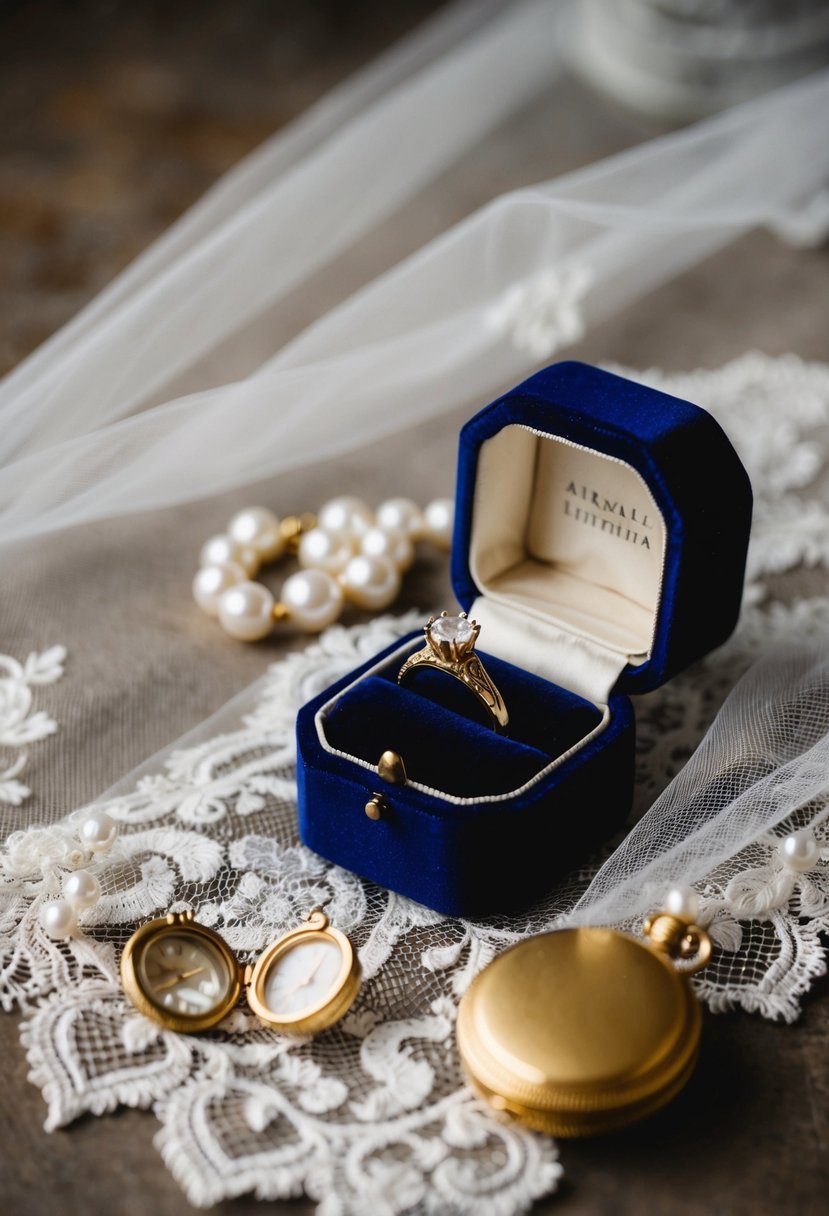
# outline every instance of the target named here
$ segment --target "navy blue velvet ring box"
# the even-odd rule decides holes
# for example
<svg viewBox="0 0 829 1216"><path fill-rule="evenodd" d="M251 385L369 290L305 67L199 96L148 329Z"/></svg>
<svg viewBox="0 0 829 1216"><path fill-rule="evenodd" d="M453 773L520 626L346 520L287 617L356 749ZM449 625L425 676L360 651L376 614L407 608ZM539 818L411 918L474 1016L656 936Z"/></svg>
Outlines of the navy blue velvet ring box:
<svg viewBox="0 0 829 1216"><path fill-rule="evenodd" d="M461 430L452 572L457 601L482 626L477 651L506 702L511 721L504 735L491 730L470 690L444 673L422 670L399 687L395 678L404 659L423 644L423 633L409 636L328 689L301 710L298 718L299 826L304 843L334 862L448 915L476 916L513 910L536 899L626 820L633 788L634 718L629 695L651 690L726 639L738 617L751 513L751 490L745 471L721 428L704 409L587 365L568 362L543 370L481 411ZM378 759L389 748L404 758L407 783L389 784L378 775ZM383 800L380 819L369 818L364 808L376 794Z"/></svg>

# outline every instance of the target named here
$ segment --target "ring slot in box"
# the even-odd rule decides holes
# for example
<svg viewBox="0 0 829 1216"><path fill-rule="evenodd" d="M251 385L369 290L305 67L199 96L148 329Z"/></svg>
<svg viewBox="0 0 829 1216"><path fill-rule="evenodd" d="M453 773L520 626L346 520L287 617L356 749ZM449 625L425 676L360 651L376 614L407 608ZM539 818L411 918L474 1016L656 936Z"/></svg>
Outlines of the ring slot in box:
<svg viewBox="0 0 829 1216"><path fill-rule="evenodd" d="M587 365L565 362L544 370L476 415L461 431L452 572L457 600L481 626L479 654L509 709L508 730L496 735L469 690L446 674L423 668L398 687L396 675L405 659L424 644L422 633L391 647L314 699L298 716L299 819L302 841L331 860L444 913L469 916L506 911L533 901L625 821L633 789L634 721L628 694L649 691L727 638L738 616L751 511L751 490L744 470L718 423L696 406ZM389 749L404 759L406 783L390 785L378 774L378 758Z"/></svg>

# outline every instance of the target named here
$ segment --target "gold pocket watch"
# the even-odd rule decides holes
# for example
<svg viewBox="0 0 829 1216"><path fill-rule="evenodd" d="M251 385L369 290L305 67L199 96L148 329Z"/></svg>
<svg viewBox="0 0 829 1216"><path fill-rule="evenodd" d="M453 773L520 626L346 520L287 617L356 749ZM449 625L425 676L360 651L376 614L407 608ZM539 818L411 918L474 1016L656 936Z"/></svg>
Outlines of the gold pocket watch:
<svg viewBox="0 0 829 1216"><path fill-rule="evenodd" d="M701 1010L683 972L700 969L710 958L711 942L705 931L673 915L660 913L645 925L648 942L603 927L566 929L532 937L505 951L478 975L461 1001L456 1034L462 1062L474 1089L496 1109L535 1129L561 1138L609 1132L643 1118L670 1100L688 1081L697 1059L701 1025Z"/></svg>
<svg viewBox="0 0 829 1216"><path fill-rule="evenodd" d="M134 1006L168 1030L194 1032L212 1028L234 1008L244 987L249 1008L266 1025L287 1034L315 1034L332 1025L348 1011L357 994L360 982L359 961L347 936L331 926L322 909L314 909L302 925L281 937L264 951L254 966L243 967L217 932L194 921L192 912L172 913L141 926L127 942L120 962L123 987Z"/></svg>

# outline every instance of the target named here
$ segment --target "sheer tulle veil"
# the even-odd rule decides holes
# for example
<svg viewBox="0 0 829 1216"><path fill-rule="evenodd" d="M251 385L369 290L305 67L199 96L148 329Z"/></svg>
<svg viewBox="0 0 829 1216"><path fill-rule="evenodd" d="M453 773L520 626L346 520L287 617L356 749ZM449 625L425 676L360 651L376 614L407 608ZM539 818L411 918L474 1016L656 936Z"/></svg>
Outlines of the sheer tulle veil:
<svg viewBox="0 0 829 1216"><path fill-rule="evenodd" d="M760 225L803 245L820 239L829 223L829 71L579 171L502 195L339 301L305 329L275 343L273 318L295 292L355 246L550 83L567 59L571 5L528 0L515 5L463 4L452 8L331 94L243 162L72 321L0 383L0 562L12 549L58 529L184 503L250 483L342 452L470 401L484 401L555 354L589 327ZM619 921L638 915L666 882L696 878L827 788L828 755L825 657L802 651L759 664L732 694L696 756L599 874L576 914L583 920ZM812 734L787 729L794 704L812 707ZM758 753L772 760L759 768L741 761Z"/></svg>

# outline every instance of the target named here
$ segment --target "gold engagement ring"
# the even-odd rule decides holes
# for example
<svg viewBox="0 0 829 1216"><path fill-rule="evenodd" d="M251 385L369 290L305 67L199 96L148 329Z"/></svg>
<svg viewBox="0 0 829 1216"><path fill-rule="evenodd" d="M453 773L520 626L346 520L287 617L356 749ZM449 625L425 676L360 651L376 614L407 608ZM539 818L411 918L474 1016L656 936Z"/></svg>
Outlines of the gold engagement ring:
<svg viewBox="0 0 829 1216"><path fill-rule="evenodd" d="M493 730L504 731L508 725L509 717L503 698L475 652L475 646L481 627L474 621L469 621L465 612L452 617L445 610L438 618L431 617L424 630L427 645L407 658L397 676L398 685L413 671L423 667L445 672L463 683L485 707Z"/></svg>

